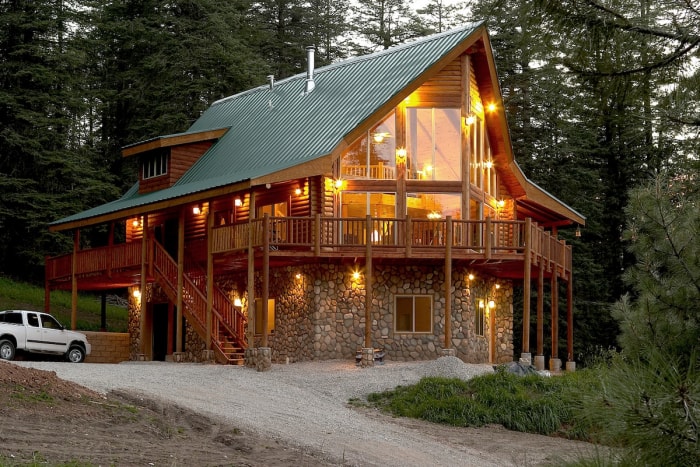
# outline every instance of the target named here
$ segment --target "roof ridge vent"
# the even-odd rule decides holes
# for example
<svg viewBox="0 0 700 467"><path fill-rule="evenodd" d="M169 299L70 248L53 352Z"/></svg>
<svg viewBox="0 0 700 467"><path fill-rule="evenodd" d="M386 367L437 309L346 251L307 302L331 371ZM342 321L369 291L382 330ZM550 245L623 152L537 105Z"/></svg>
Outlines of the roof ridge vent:
<svg viewBox="0 0 700 467"><path fill-rule="evenodd" d="M311 45L306 47L307 57L307 76L305 85L304 94L308 94L312 92L315 88L314 75L314 60L315 46Z"/></svg>

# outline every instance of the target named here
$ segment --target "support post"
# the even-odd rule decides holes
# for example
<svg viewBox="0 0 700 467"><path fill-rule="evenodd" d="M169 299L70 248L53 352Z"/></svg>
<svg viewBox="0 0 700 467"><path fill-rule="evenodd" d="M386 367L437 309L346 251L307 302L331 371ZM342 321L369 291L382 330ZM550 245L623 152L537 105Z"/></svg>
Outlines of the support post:
<svg viewBox="0 0 700 467"><path fill-rule="evenodd" d="M248 316L247 342L250 349L254 346L255 322L255 286L254 282L255 278L255 266L254 262L255 256L253 245L254 239L253 223L251 218L248 222L248 267L247 288L248 302L247 300Z"/></svg>
<svg viewBox="0 0 700 467"><path fill-rule="evenodd" d="M535 367L540 371L545 369L545 365L543 345L544 335L543 337L544 325L543 321L544 317L543 311L544 305L544 262L541 258L539 261L538 282L537 312L536 335L536 346Z"/></svg>
<svg viewBox="0 0 700 467"><path fill-rule="evenodd" d="M102 332L106 332L107 328L106 319L106 291L102 291L101 294L101 320L100 331Z"/></svg>
<svg viewBox="0 0 700 467"><path fill-rule="evenodd" d="M184 277L184 260L185 228L185 209L183 206L179 211L178 232L177 269L177 281L176 326L176 353L181 354L183 350L182 346L183 332L183 325L182 321L184 301L183 295Z"/></svg>
<svg viewBox="0 0 700 467"><path fill-rule="evenodd" d="M531 218L526 218L525 223L525 236L524 259L524 273L523 296L523 318L522 341L522 354L530 354L529 344L530 336L530 311L531 289L531 272L532 250L532 229Z"/></svg>
<svg viewBox="0 0 700 467"><path fill-rule="evenodd" d="M262 295L262 332L261 347L266 348L268 347L268 312L269 288L269 258L270 222L269 215L265 212L263 219L263 272Z"/></svg>
<svg viewBox="0 0 700 467"><path fill-rule="evenodd" d="M445 324L444 349L451 349L452 333L451 327L452 321L452 315L451 311L452 305L452 295L451 291L452 279L452 245L453 241L452 218L451 216L447 216L446 221L446 238L445 261Z"/></svg>
<svg viewBox="0 0 700 467"><path fill-rule="evenodd" d="M210 201L207 218L207 260L206 283L207 299L206 308L206 335L205 350L210 352L212 345L213 304L214 286L214 266L212 249L213 243L213 238L212 238L214 222L214 212L211 208L211 203Z"/></svg>
<svg viewBox="0 0 700 467"><path fill-rule="evenodd" d="M561 368L561 361L558 356L558 342L559 338L558 325L558 277L555 269L552 273L551 282L551 348L550 371L559 371Z"/></svg>
<svg viewBox="0 0 700 467"><path fill-rule="evenodd" d="M573 343L573 282L572 271L570 271L567 286L567 354L566 371L575 371L575 365Z"/></svg>
<svg viewBox="0 0 700 467"><path fill-rule="evenodd" d="M370 215L366 215L366 249L365 272L365 326L364 347L368 349L372 348L371 321L372 289L372 241L371 237L372 229L372 220Z"/></svg>
<svg viewBox="0 0 700 467"><path fill-rule="evenodd" d="M145 335L146 327L146 310L147 298L146 294L147 282L147 269L149 261L148 251L149 247L149 241L148 234L149 230L148 223L148 215L144 213L142 225L142 246L141 269L140 300L139 336L140 340L139 350L140 354L136 357L140 360L145 360L146 348L146 339Z"/></svg>
<svg viewBox="0 0 700 467"><path fill-rule="evenodd" d="M71 329L73 330L77 329L77 303L78 299L77 278L77 257L79 249L80 235L79 229L74 230L73 247L72 263L71 286Z"/></svg>

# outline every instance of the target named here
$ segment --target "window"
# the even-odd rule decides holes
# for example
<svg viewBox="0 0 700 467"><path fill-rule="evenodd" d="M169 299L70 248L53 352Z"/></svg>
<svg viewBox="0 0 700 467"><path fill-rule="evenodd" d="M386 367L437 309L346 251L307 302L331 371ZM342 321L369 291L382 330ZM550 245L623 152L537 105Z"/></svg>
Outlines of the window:
<svg viewBox="0 0 700 467"><path fill-rule="evenodd" d="M261 299L255 299L255 334L263 334L263 303ZM268 334L274 330L275 326L275 299L268 299L268 323L267 330Z"/></svg>
<svg viewBox="0 0 700 467"><path fill-rule="evenodd" d="M27 316L27 321L29 326L34 327L39 327L39 319L37 314L32 313L28 313Z"/></svg>
<svg viewBox="0 0 700 467"><path fill-rule="evenodd" d="M419 108L406 108L407 173L407 178L421 180L431 180L452 181L461 180L461 122L459 109Z"/></svg>
<svg viewBox="0 0 700 467"><path fill-rule="evenodd" d="M477 306L475 314L475 334L478 336L485 336L485 318L486 302L480 298L477 302Z"/></svg>
<svg viewBox="0 0 700 467"><path fill-rule="evenodd" d="M22 314L18 312L9 312L0 314L0 322L3 322L11 324L17 324L22 325L23 323L22 318Z"/></svg>
<svg viewBox="0 0 700 467"><path fill-rule="evenodd" d="M62 325L50 315L42 314L41 316L42 326L43 328L54 329L63 329Z"/></svg>
<svg viewBox="0 0 700 467"><path fill-rule="evenodd" d="M395 331L398 332L428 333L432 332L432 296L397 296L395 303Z"/></svg>
<svg viewBox="0 0 700 467"><path fill-rule="evenodd" d="M395 113L391 112L388 116L352 144L342 157L341 168L341 177L351 179L396 179L396 154Z"/></svg>
<svg viewBox="0 0 700 467"><path fill-rule="evenodd" d="M145 158L143 164L143 180L147 179L157 177L168 173L168 153L164 152L156 154L152 155Z"/></svg>
<svg viewBox="0 0 700 467"><path fill-rule="evenodd" d="M461 211L461 194L433 193L407 193L407 200L406 204L407 210L407 215L414 219L444 219L449 216L456 220L462 218Z"/></svg>

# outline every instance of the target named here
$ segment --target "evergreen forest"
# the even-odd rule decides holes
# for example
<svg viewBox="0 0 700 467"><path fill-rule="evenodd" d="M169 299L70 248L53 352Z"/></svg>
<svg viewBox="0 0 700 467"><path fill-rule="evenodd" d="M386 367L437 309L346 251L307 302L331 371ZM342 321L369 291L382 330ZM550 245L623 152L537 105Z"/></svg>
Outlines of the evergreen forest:
<svg viewBox="0 0 700 467"><path fill-rule="evenodd" d="M305 70L305 46L317 45L317 66L386 48L473 21L485 20L489 28L517 162L530 179L584 215L588 221L577 237L572 228L559 233L574 249L575 360L585 364L585 357L618 345L621 333L632 348L649 339L665 343L681 320L684 343L698 350L698 257L682 267L664 265L655 257L671 234L634 229L650 218L643 210L654 204L673 213L685 198L683 228L698 251L698 197L678 188L694 189L698 176L700 116L700 9L696 2L684 0L470 0L463 3L429 0L416 7L407 0L104 0L0 0L0 275L42 284L44 257L70 252L73 240L65 234L50 233L46 223L120 197L138 177L132 162L121 157L121 147L158 136L183 132L214 101L266 82L266 74L281 79ZM654 297L675 312L679 309L660 298L676 291L672 282L649 289L651 282L671 273L688 279L677 300L695 304L654 334L658 316L637 307L641 297ZM80 236L84 246L103 240L108 232L89 231ZM634 243L660 234L662 242ZM686 352L675 345L668 353ZM647 325L642 334L635 323Z"/></svg>

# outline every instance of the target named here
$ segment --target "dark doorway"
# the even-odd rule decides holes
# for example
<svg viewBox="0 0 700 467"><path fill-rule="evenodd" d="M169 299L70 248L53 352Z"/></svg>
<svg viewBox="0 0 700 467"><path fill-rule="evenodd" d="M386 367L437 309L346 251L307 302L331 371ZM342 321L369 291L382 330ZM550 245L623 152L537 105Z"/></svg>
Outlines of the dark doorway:
<svg viewBox="0 0 700 467"><path fill-rule="evenodd" d="M168 324L169 320L169 309L168 304L153 304L153 361L165 361L168 349L168 342L169 328Z"/></svg>

